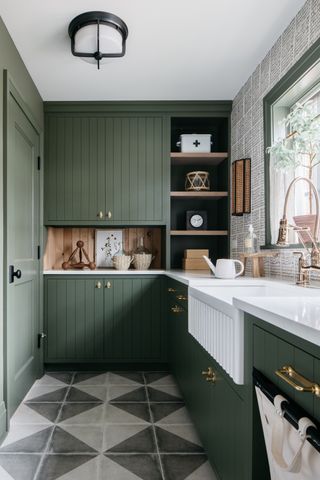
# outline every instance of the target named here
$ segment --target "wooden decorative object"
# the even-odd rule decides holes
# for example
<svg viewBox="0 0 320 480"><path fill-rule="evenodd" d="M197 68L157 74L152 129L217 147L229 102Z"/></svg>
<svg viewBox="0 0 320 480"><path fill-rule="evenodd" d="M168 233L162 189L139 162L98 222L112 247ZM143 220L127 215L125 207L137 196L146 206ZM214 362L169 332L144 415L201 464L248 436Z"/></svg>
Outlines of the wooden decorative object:
<svg viewBox="0 0 320 480"><path fill-rule="evenodd" d="M65 270L74 269L82 269L86 267L92 270L95 270L96 266L95 262L91 262L84 247L84 242L80 240L78 240L76 246L77 244L77 247L72 253L69 258L67 262L63 262L61 267ZM79 257L79 261L75 263L73 262L75 261L77 254ZM83 262L83 256L84 256L88 263Z"/></svg>
<svg viewBox="0 0 320 480"><path fill-rule="evenodd" d="M209 172L203 171L193 171L186 174L185 189L187 191L209 191L210 189Z"/></svg>
<svg viewBox="0 0 320 480"><path fill-rule="evenodd" d="M241 159L233 162L232 167L232 215L239 216L251 212L251 159L247 158L248 159Z"/></svg>
<svg viewBox="0 0 320 480"><path fill-rule="evenodd" d="M264 259L268 257L275 257L279 255L277 252L260 252L258 253L246 253L240 254L240 259L243 263L245 268L244 267L244 271L243 275L244 275L248 259L252 259L252 276L256 278L259 277L264 277L265 275L264 263Z"/></svg>

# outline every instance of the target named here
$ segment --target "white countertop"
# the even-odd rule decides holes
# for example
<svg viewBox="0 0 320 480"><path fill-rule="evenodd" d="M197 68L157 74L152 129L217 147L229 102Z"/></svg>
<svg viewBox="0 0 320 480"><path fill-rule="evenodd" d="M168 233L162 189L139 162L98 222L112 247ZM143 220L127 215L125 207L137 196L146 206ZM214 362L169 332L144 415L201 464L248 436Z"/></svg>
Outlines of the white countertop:
<svg viewBox="0 0 320 480"><path fill-rule="evenodd" d="M47 270L43 271L43 275L72 275L87 276L94 275L98 276L101 275L105 276L116 275L161 275L165 274L165 270L140 270L130 269L125 271L121 270L111 269L99 269L93 270L87 269L79 270L73 269L75 270Z"/></svg>

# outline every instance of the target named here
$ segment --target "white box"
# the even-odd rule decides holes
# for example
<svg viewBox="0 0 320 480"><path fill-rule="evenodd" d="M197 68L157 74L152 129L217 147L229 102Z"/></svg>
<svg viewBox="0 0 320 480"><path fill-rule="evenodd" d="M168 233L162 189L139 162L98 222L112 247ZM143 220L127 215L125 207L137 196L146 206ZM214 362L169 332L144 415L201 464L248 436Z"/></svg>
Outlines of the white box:
<svg viewBox="0 0 320 480"><path fill-rule="evenodd" d="M211 148L212 142L211 140L212 136L211 134L180 134L180 140L177 145L180 149L182 153L207 153L211 152Z"/></svg>

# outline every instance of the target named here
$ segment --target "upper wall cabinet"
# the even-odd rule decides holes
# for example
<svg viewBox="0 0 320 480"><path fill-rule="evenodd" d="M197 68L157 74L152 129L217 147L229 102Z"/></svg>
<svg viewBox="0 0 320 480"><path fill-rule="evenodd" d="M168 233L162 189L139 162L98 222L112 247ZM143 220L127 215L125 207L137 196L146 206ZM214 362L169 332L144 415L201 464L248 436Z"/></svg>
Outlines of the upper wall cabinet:
<svg viewBox="0 0 320 480"><path fill-rule="evenodd" d="M46 117L45 148L45 225L114 225L165 224L167 219L169 181L167 177L169 169L169 144L165 117L160 114L131 114L107 115L100 113L54 114L47 113Z"/></svg>

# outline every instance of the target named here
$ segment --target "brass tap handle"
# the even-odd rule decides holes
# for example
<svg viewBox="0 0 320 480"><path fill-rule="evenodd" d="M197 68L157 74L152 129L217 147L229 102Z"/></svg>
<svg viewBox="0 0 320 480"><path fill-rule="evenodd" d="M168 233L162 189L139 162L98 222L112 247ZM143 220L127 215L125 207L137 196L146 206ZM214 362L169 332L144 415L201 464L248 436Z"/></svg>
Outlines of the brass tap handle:
<svg viewBox="0 0 320 480"><path fill-rule="evenodd" d="M109 289L113 286L112 285L110 281L108 281L105 286L105 288Z"/></svg>
<svg viewBox="0 0 320 480"><path fill-rule="evenodd" d="M177 291L173 288L169 287L168 290L169 293L174 293Z"/></svg>
<svg viewBox="0 0 320 480"><path fill-rule="evenodd" d="M103 219L104 215L102 211L99 211L97 215L97 216L99 219Z"/></svg>
<svg viewBox="0 0 320 480"><path fill-rule="evenodd" d="M171 306L171 311L176 314L181 313L184 311L183 308L176 305L172 307Z"/></svg>
<svg viewBox="0 0 320 480"><path fill-rule="evenodd" d="M212 367L207 367L209 368L205 371L202 371L202 376L205 377L205 380L214 384L216 381L216 374L213 369Z"/></svg>
<svg viewBox="0 0 320 480"><path fill-rule="evenodd" d="M187 297L185 295L181 294L179 295L177 295L176 298L181 301L183 300L184 301L188 300L187 299Z"/></svg>
<svg viewBox="0 0 320 480"><path fill-rule="evenodd" d="M95 288L100 289L102 288L102 283L99 281L98 281L95 286Z"/></svg>
<svg viewBox="0 0 320 480"><path fill-rule="evenodd" d="M113 218L112 217L112 213L113 212L109 211L106 213L106 217L109 219Z"/></svg>
<svg viewBox="0 0 320 480"><path fill-rule="evenodd" d="M275 374L292 387L299 392L307 392L311 393L320 398L320 385L316 383L312 382L304 377L300 374L290 365L286 365L280 369L275 371Z"/></svg>

